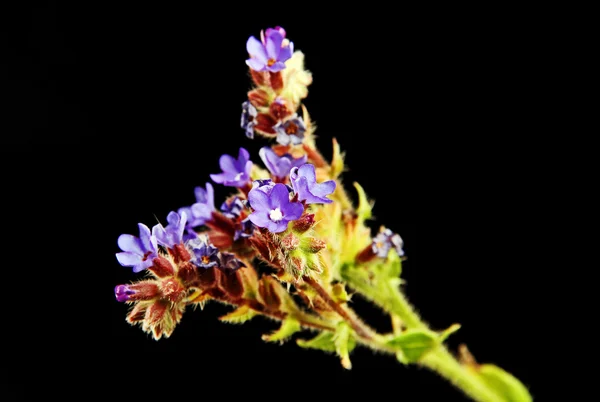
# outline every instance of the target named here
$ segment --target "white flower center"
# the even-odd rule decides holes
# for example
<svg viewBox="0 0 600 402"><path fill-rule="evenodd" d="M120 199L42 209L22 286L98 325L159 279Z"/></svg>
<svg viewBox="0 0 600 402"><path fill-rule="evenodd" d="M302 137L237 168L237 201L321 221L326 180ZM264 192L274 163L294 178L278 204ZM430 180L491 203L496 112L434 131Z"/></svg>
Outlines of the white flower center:
<svg viewBox="0 0 600 402"><path fill-rule="evenodd" d="M279 208L277 208L270 211L269 217L272 221L276 222L280 221L283 217L283 215Z"/></svg>
<svg viewBox="0 0 600 402"><path fill-rule="evenodd" d="M242 172L238 173L234 178L234 180L239 181L241 178L243 174Z"/></svg>

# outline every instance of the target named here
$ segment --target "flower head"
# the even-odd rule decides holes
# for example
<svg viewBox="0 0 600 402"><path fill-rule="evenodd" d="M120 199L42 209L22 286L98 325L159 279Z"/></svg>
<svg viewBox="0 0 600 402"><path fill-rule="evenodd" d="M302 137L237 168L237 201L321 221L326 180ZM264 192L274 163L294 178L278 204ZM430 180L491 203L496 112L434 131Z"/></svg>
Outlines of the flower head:
<svg viewBox="0 0 600 402"><path fill-rule="evenodd" d="M260 72L264 71L277 72L286 68L285 62L292 57L293 51L293 43L285 39L285 30L279 27L266 29L266 32L261 31L261 41L252 36L247 40L246 49L250 57L246 61L247 65L253 70Z"/></svg>
<svg viewBox="0 0 600 402"><path fill-rule="evenodd" d="M241 212L245 207L243 202L236 195L233 199L223 202L220 208L224 215L230 218L235 218L239 217Z"/></svg>
<svg viewBox="0 0 600 402"><path fill-rule="evenodd" d="M251 169L253 164L249 159L249 153L245 148L240 148L239 151L238 158L236 159L229 155L222 155L220 158L219 163L223 173L209 175L214 182L227 186L238 187L240 188L245 186L250 180Z"/></svg>
<svg viewBox="0 0 600 402"><path fill-rule="evenodd" d="M242 103L241 127L241 128L245 130L246 137L253 139L254 137L254 127L256 123L255 119L258 113L256 108L248 101Z"/></svg>
<svg viewBox="0 0 600 402"><path fill-rule="evenodd" d="M253 210L253 212L249 215L249 219L257 226L265 228L274 233L282 232L286 230L289 222L298 219L302 215L304 208L302 204L298 202L290 202L289 193L288 189L284 184L278 183L273 185L269 192L262 191L265 186L252 188L248 195L248 199Z"/></svg>
<svg viewBox="0 0 600 402"><path fill-rule="evenodd" d="M187 242L187 247L191 250L192 256L191 262L195 265L201 268L210 268L218 265L219 263L218 249L211 244L207 241L197 237L197 238Z"/></svg>
<svg viewBox="0 0 600 402"><path fill-rule="evenodd" d="M377 235L373 238L371 246L372 250L378 257L382 258L386 258L390 250L393 248L397 253L400 257L404 256L403 245L403 241L399 234L394 233L389 229L382 227Z"/></svg>
<svg viewBox="0 0 600 402"><path fill-rule="evenodd" d="M117 242L122 252L116 253L117 259L121 265L133 268L133 272L139 272L152 266L154 258L158 257L157 239L146 225L139 223L138 226L140 233L139 238L129 234L124 234L120 235Z"/></svg>
<svg viewBox="0 0 600 402"><path fill-rule="evenodd" d="M306 163L307 159L307 154L295 159L290 153L279 156L268 145L259 149L259 155L270 172L275 177L281 180L287 177L293 167L298 167Z"/></svg>
<svg viewBox="0 0 600 402"><path fill-rule="evenodd" d="M285 121L277 123L273 128L277 134L276 141L280 144L285 146L290 144L295 145L302 144L306 127L302 118L302 117L295 115L295 116Z"/></svg>
<svg viewBox="0 0 600 402"><path fill-rule="evenodd" d="M240 222L241 229L237 229L234 233L233 240L236 241L240 238L248 238L252 236L254 229L254 225L250 219L246 218Z"/></svg>
<svg viewBox="0 0 600 402"><path fill-rule="evenodd" d="M120 302L124 302L129 301L130 297L136 293L136 291L132 289L129 285L117 285L114 290L116 299Z"/></svg>
<svg viewBox="0 0 600 402"><path fill-rule="evenodd" d="M182 243L187 220L187 216L185 211L181 212L181 215L171 210L167 217L168 224L166 228L159 224L155 225L152 230L152 234L156 237L158 244L159 244L168 248L172 248L177 244Z"/></svg>
<svg viewBox="0 0 600 402"><path fill-rule="evenodd" d="M310 164L305 164L301 166L292 168L290 175L290 179L292 186L300 201L304 201L308 204L317 203L330 203L333 201L325 197L330 194L333 193L336 187L336 183L333 179L322 183L316 183L316 174L314 165Z"/></svg>
<svg viewBox="0 0 600 402"><path fill-rule="evenodd" d="M192 228L204 225L208 221L212 220L212 212L215 211L214 198L214 190L211 183L207 182L206 185L206 189L199 186L194 189L197 202L188 207L183 207L178 210L179 215L186 214L187 218L187 223L186 227L188 230L188 235Z"/></svg>

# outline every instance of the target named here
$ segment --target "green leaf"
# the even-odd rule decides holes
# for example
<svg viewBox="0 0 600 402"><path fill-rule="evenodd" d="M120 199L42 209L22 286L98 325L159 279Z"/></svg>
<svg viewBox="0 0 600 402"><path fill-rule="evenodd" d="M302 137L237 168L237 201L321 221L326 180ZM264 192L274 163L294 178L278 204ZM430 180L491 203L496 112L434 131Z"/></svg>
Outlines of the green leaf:
<svg viewBox="0 0 600 402"><path fill-rule="evenodd" d="M337 327L333 338L338 356L340 356L342 366L347 369L351 369L352 365L349 357L349 353L355 346L351 328L348 323L344 322L340 322Z"/></svg>
<svg viewBox="0 0 600 402"><path fill-rule="evenodd" d="M308 340L298 339L297 343L300 347L307 348L316 349L328 352L336 352L336 346L334 340L334 334L331 332L322 332L314 338Z"/></svg>
<svg viewBox="0 0 600 402"><path fill-rule="evenodd" d="M393 337L387 341L387 344L402 353L397 355L399 361L406 364L416 362L427 352L439 344L439 339L438 335L429 330L415 329L408 329L400 334Z"/></svg>
<svg viewBox="0 0 600 402"><path fill-rule="evenodd" d="M390 278L396 278L400 277L402 270L402 261L399 255L395 252L390 252L387 259L385 263L385 268L384 273Z"/></svg>
<svg viewBox="0 0 600 402"><path fill-rule="evenodd" d="M301 326L299 322L295 319L289 316L283 320L281 326L278 330L273 333L269 335L263 335L262 339L269 342L281 341L285 340L295 333L301 330Z"/></svg>
<svg viewBox="0 0 600 402"><path fill-rule="evenodd" d="M445 341L449 336L457 331L461 328L460 324L455 323L445 330L443 331L439 334L439 338L441 342Z"/></svg>
<svg viewBox="0 0 600 402"><path fill-rule="evenodd" d="M237 323L235 324L243 323L249 320L259 314L254 311L247 306L245 305L219 318L222 321L230 323Z"/></svg>
<svg viewBox="0 0 600 402"><path fill-rule="evenodd" d="M487 385L508 402L531 402L533 399L525 385L512 375L499 367L491 364L483 364L478 366L478 374Z"/></svg>

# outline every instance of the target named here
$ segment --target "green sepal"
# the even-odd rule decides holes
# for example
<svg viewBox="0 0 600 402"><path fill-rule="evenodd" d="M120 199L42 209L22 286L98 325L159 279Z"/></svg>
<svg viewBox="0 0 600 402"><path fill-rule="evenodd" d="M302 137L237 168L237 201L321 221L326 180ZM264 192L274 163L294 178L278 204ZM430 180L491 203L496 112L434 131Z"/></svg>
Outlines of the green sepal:
<svg viewBox="0 0 600 402"><path fill-rule="evenodd" d="M337 179L344 170L344 155L340 149L340 145L334 137L333 142L333 156L331 162L331 175L332 179Z"/></svg>
<svg viewBox="0 0 600 402"><path fill-rule="evenodd" d="M497 366L490 364L482 364L478 366L477 372L483 381L500 396L504 398L508 402L530 402L534 400L528 390L522 382L506 371Z"/></svg>
<svg viewBox="0 0 600 402"><path fill-rule="evenodd" d="M335 301L339 303L344 303L350 301L350 297L347 292L343 283L338 283L332 286L332 296L334 300Z"/></svg>
<svg viewBox="0 0 600 402"><path fill-rule="evenodd" d="M439 335L429 330L421 329L406 329L403 333L394 336L386 342L390 346L398 350L397 357L400 362L405 364L417 362L423 355L435 347L440 343Z"/></svg>
<svg viewBox="0 0 600 402"><path fill-rule="evenodd" d="M384 265L384 272L387 277L392 278L396 278L400 277L402 270L402 260L400 256L395 252L390 252Z"/></svg>
<svg viewBox="0 0 600 402"><path fill-rule="evenodd" d="M335 333L329 332L322 332L315 337L309 340L298 339L297 343L300 347L314 349L335 353L340 356L342 365L349 370L351 366L349 354L356 346L356 342L352 334L351 329L346 322L341 322L337 327Z"/></svg>
<svg viewBox="0 0 600 402"><path fill-rule="evenodd" d="M439 338L441 342L445 341L448 337L457 331L461 328L460 324L455 323L445 330L440 332L439 334Z"/></svg>
<svg viewBox="0 0 600 402"><path fill-rule="evenodd" d="M353 184L358 194L358 206L356 210L359 220L363 221L372 218L372 209L373 205L369 201L363 188L355 181Z"/></svg>
<svg viewBox="0 0 600 402"><path fill-rule="evenodd" d="M282 322L281 326L278 330L273 333L269 335L263 335L262 338L265 341L271 342L280 341L284 341L295 333L301 330L301 326L298 320L292 317L288 316Z"/></svg>
<svg viewBox="0 0 600 402"><path fill-rule="evenodd" d="M243 323L251 319L259 314L245 305L243 305L235 310L219 318L219 320L230 323L234 323L238 324Z"/></svg>
<svg viewBox="0 0 600 402"><path fill-rule="evenodd" d="M331 332L321 332L315 337L309 340L299 339L296 341L299 347L305 348L321 350L327 352L336 352L336 346L334 340L334 334Z"/></svg>

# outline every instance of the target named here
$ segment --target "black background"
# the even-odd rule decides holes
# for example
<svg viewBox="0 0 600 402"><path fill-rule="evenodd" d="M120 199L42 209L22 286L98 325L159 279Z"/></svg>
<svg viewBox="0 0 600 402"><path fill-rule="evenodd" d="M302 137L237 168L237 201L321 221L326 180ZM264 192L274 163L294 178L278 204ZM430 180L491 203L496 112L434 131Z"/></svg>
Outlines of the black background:
<svg viewBox="0 0 600 402"><path fill-rule="evenodd" d="M12 255L29 277L10 288L17 293L32 292L19 309L11 309L20 355L7 366L8 389L17 399L33 392L25 379L37 378L44 392L60 395L137 397L161 394L226 400L242 398L391 398L401 400L467 400L457 391L430 371L401 365L392 358L359 348L352 354L353 370L344 370L335 356L299 348L292 342L280 345L261 342L260 335L278 328L276 323L258 318L243 325L220 324L218 317L229 309L212 303L202 311L188 310L171 338L157 342L125 322L126 306L115 301L113 287L137 278L114 259L120 233L136 233L138 221L150 226L173 210L193 202L193 187L205 184L218 169L218 157L224 153L235 154L241 145L255 152L264 143L247 139L239 127L240 107L250 86L246 64L245 40L268 26L283 25L297 49L303 51L314 80L305 103L317 127L317 145L329 156L334 136L347 154L346 185L358 180L375 202L373 228L383 224L402 235L408 257L403 272L408 297L435 330L460 322L462 328L447 341L453 350L464 341L480 362L493 362L515 374L539 396L543 386L536 377L535 341L540 324L536 277L546 266L538 236L540 216L533 197L542 168L527 162L533 150L524 133L531 123L525 119L536 80L532 65L544 33L527 29L529 18L509 10L343 8L343 13L326 15L302 3L288 11L273 5L217 5L213 8L170 4L48 3L3 15L11 25L3 34L2 93L9 105L3 109L1 150L8 215L19 223L18 251ZM390 323L380 312L359 299L353 303L369 323L385 332ZM217 186L217 198L228 191Z"/></svg>

